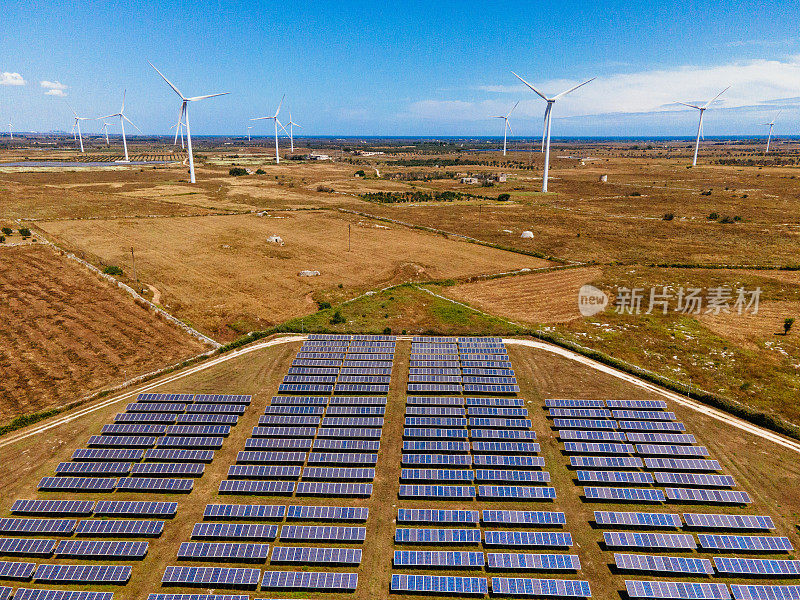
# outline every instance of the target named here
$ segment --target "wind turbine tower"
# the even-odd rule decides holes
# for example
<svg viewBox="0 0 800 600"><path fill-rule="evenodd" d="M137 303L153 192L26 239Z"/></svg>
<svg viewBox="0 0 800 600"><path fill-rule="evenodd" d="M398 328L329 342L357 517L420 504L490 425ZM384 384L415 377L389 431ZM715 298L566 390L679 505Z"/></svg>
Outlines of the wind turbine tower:
<svg viewBox="0 0 800 600"><path fill-rule="evenodd" d="M124 162L129 162L124 122L127 121L138 130L142 133L140 129L124 114L125 101L126 91L123 91L123 97L122 106L119 112L99 118L102 119L114 117L119 117L120 121L124 151Z"/></svg>
<svg viewBox="0 0 800 600"><path fill-rule="evenodd" d="M693 158L692 166L696 167L700 141L703 136L703 122L704 114L711 104L717 100L722 94L730 88L730 86L728 86L708 102L702 106L681 102L678 103L691 108L699 110L699 120L695 148Z"/></svg>
<svg viewBox="0 0 800 600"><path fill-rule="evenodd" d="M290 150L292 154L294 150L293 145L293 127L296 126L301 128L303 127L296 123L292 121L291 111L290 114L290 118L288 123L289 127L290 146Z"/></svg>
<svg viewBox="0 0 800 600"><path fill-rule="evenodd" d="M770 146L771 139L775 122L782 111L779 111L775 118L770 122L764 125L769 126L769 130L767 142L766 147L765 154L768 154Z"/></svg>
<svg viewBox="0 0 800 600"><path fill-rule="evenodd" d="M284 132L288 134L284 126L280 122L278 118L279 111L286 94L282 98L274 115L272 116L268 116L251 119L252 121L263 120L274 120L274 134L275 144L276 164L279 164L280 160L279 152L278 135L278 126L280 125Z"/></svg>
<svg viewBox="0 0 800 600"><path fill-rule="evenodd" d="M545 155L544 162L542 192L548 192L548 186L549 166L550 150L551 126L552 108L556 101L577 89L591 82L597 78L592 78L556 95L551 98L546 96L514 72L511 72L522 82L547 103L544 116L544 125L543 142Z"/></svg>
<svg viewBox="0 0 800 600"><path fill-rule="evenodd" d="M504 116L494 116L491 118L498 118L504 120L504 128L503 151L503 156L506 156L506 149L507 135L508 131L511 131L513 135L513 131L510 126L509 119L510 116L520 102L518 100L508 113Z"/></svg>

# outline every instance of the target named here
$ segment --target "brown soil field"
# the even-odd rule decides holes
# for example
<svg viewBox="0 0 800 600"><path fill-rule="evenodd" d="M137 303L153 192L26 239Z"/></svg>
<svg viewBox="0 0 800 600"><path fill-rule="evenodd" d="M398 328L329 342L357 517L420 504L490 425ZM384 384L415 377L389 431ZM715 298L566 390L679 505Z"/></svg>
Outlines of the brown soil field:
<svg viewBox="0 0 800 600"><path fill-rule="evenodd" d="M577 295L580 287L599 278L603 272L600 267L580 267L459 284L447 287L436 288L436 292L492 314L497 315L519 322L532 323L545 323L564 322L582 318L578 310Z"/></svg>
<svg viewBox="0 0 800 600"><path fill-rule="evenodd" d="M558 497L553 502L419 501L397 499L403 430L409 342L398 342L372 497L364 499L324 498L316 499L274 496L219 496L217 488L278 385L299 344L291 344L258 351L209 368L151 391L209 393L253 393L253 402L188 495L149 494L146 499L178 501L178 515L166 523L164 534L151 540L148 555L143 561L120 561L134 566L131 580L126 586L87 586L81 589L113 590L118 600L134 600L150 593L200 593L196 588L163 588L159 582L166 566L175 564L232 567L253 566L264 569L297 570L281 565L177 561L176 554L180 543L189 540L193 524L200 521L206 503L261 504L293 504L367 506L369 511L363 561L357 569L345 567L299 568L309 570L359 572L359 588L351 594L249 592L251 597L350 598L360 600L389 597L392 552L400 547L393 540L397 508L499 509L563 511L574 542L568 553L578 555L583 568L576 574L553 575L559 578L590 580L594 599L619 600L626 576L612 572L613 554L602 546L602 531L593 526L593 510L665 512L717 512L771 515L776 525L775 535L787 535L796 548L800 541L795 525L800 517L800 496L785 492L800 486L800 464L790 451L670 402L669 408L723 466L723 472L735 476L738 489L745 489L754 500L747 508L665 504L660 506L585 502L568 461L542 406L544 398L587 398L654 399L660 396L545 351L509 346L509 351L546 465ZM3 449L4 462L0 463L0 516L5 516L16 498L43 498L86 499L86 494L49 494L35 491L39 477L51 475L58 462L64 461L124 408L124 401ZM91 499L140 500L141 494L94 494ZM459 574L482 577L492 576L488 570L464 570ZM454 570L441 571L419 570L420 574L457 574ZM447 546L453 550L490 550L482 547ZM72 563L76 560L52 558L37 562ZM674 555L698 557L704 554L693 552ZM743 583L742 579L724 579L728 583ZM403 549L424 549L420 546L403 545ZM55 587L34 583L24 587ZM419 597L399 594L399 598Z"/></svg>
<svg viewBox="0 0 800 600"><path fill-rule="evenodd" d="M0 423L20 415L66 404L131 377L158 369L202 352L205 348L202 344L134 302L132 298L103 281L78 264L61 257L47 247L27 245L0 249L0 286L4 296L0 324Z"/></svg>
<svg viewBox="0 0 800 600"><path fill-rule="evenodd" d="M226 327L241 320L262 327L315 311L313 293L340 286L352 296L367 290L407 281L471 276L527 267L534 268L548 265L544 260L395 226L388 226L329 211L273 212L268 216L244 215L135 220L56 221L38 223L49 234L70 246L94 256L103 263L128 267L130 248L135 246L139 279L156 286L162 293L162 303L177 316L214 335L226 338L235 333ZM319 277L298 277L300 270L320 270ZM267 237L274 234L284 239L284 246L267 243ZM352 237L352 251L348 253L348 226Z"/></svg>

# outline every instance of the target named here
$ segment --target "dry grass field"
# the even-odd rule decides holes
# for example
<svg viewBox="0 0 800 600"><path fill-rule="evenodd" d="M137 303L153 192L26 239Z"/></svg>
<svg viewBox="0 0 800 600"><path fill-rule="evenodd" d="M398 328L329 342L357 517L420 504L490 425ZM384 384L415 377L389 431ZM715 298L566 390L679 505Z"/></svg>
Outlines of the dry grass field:
<svg viewBox="0 0 800 600"><path fill-rule="evenodd" d="M149 372L202 352L206 348L185 333L136 304L132 298L93 275L85 268L58 255L48 247L28 245L0 249L0 286L3 295L0 325L0 424L20 415L65 404L130 377Z"/></svg>
<svg viewBox="0 0 800 600"><path fill-rule="evenodd" d="M266 216L242 215L130 220L56 221L38 223L47 233L68 246L92 255L100 262L128 267L131 247L136 247L138 278L156 286L162 292L162 303L180 318L224 340L237 334L233 328L260 328L316 311L315 293L340 287L350 296L406 281L464 277L514 269L547 266L547 261L395 226L388 226L331 211L273 212ZM318 277L298 277L302 270L319 270ZM273 234L284 239L283 247L266 241ZM352 250L348 252L348 228L352 239Z"/></svg>
<svg viewBox="0 0 800 600"><path fill-rule="evenodd" d="M554 503L538 503L467 501L413 501L397 499L408 362L409 342L398 342L373 495L362 500L218 496L217 488L278 385L299 345L284 345L258 351L209 368L153 391L211 393L246 393L255 395L250 407L189 495L151 494L147 499L179 501L178 513L159 538L152 539L147 559L134 563L132 581L123 587L92 588L114 590L116 600L134 600L152 592L223 593L221 589L161 588L160 580L166 566L176 564L200 564L176 560L178 545L189 538L193 524L201 520L206 503L313 504L369 506L370 511L357 591L351 594L249 592L252 597L350 598L360 600L388 597L396 511L399 507L466 509L492 508L565 511L568 524L562 530L572 532L574 544L570 552L580 556L582 571L562 577L590 580L594 599L619 600L625 576L611 572L612 554L601 545L602 532L593 526L593 510L616 510L678 512L702 511L771 515L776 525L775 535L787 535L796 548L800 542L795 525L800 517L800 497L785 492L800 486L800 464L792 452L677 405L668 406L722 465L723 471L736 477L737 489L745 489L755 500L749 507L724 509L677 505L651 506L585 503L564 454L543 408L543 400L548 397L650 399L659 397L622 381L546 352L511 346L509 350L545 461L558 495ZM51 474L57 462L68 460L75 448L83 447L89 435L95 434L123 408L124 402L108 407L45 433L3 448L4 461L0 464L0 516L5 516L15 498L52 498L56 495L36 492L38 478ZM481 569L462 573L486 577L492 574ZM86 498L85 494L57 494L61 498ZM113 494L116 499L135 499L133 494ZM352 571L344 566L322 570ZM476 548L453 546L452 550L472 550ZM267 563L256 567L284 569ZM220 566L246 566L238 563L220 563ZM75 562L48 558L47 562ZM698 552L676 556L699 556ZM26 587L48 587L25 583Z"/></svg>

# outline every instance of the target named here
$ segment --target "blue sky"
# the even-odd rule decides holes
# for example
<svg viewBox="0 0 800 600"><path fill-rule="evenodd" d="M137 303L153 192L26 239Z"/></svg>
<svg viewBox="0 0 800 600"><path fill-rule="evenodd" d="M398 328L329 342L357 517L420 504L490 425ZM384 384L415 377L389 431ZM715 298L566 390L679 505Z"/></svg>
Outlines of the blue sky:
<svg viewBox="0 0 800 600"><path fill-rule="evenodd" d="M761 133L778 110L783 109L775 133L800 134L800 3L796 1L752 2L594 1L529 2L270 2L142 0L138 2L32 2L4 4L4 34L0 39L0 123L13 119L15 130L70 129L70 103L83 116L97 116L118 111L123 88L127 88L127 115L146 133L166 133L177 119L178 99L146 62L151 59L187 96L225 91L231 95L191 105L192 130L200 134L245 134L250 118L272 113L284 92L287 96L281 114L303 125L302 135L498 135L502 122L487 117L506 112L518 100L522 101L510 120L515 134L532 137L540 132L544 103L514 78L512 69L546 93L556 93L586 78L599 78L555 105L553 135L691 135L697 119L693 111L677 110L674 100L697 102L709 99L728 84L734 85L707 116L705 130L708 135ZM267 125L260 121L252 132L267 131ZM99 132L99 121L84 127Z"/></svg>

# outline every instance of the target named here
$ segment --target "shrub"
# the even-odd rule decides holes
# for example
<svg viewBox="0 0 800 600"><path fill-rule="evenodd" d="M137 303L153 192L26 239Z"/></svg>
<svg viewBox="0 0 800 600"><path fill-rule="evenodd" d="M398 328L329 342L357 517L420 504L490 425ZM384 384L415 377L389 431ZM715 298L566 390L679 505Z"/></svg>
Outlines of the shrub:
<svg viewBox="0 0 800 600"><path fill-rule="evenodd" d="M229 169L229 175L232 176L243 176L248 174L246 169L241 167L233 167Z"/></svg>
<svg viewBox="0 0 800 600"><path fill-rule="evenodd" d="M365 174L364 170L359 170L354 173L354 176L359 177L366 177L366 172Z"/></svg>
<svg viewBox="0 0 800 600"><path fill-rule="evenodd" d="M321 185L319 185L316 190L318 192L327 193L331 193L335 190L327 186Z"/></svg>
<svg viewBox="0 0 800 600"><path fill-rule="evenodd" d="M630 194L631 197L637 197L641 196L641 193L637 191L635 191Z"/></svg>
<svg viewBox="0 0 800 600"><path fill-rule="evenodd" d="M703 196L711 196L712 192L713 191L709 189L709 190L701 192L700 195Z"/></svg>
<svg viewBox="0 0 800 600"><path fill-rule="evenodd" d="M719 215L717 212L713 212L709 214L707 218L709 220L717 220L719 219Z"/></svg>
<svg viewBox="0 0 800 600"><path fill-rule="evenodd" d="M0 243L4 243L5 241L5 237L4 235L0 235Z"/></svg>
<svg viewBox="0 0 800 600"><path fill-rule="evenodd" d="M392 332L390 327L387 327L383 329L383 334L386 335L391 335Z"/></svg>
<svg viewBox="0 0 800 600"><path fill-rule="evenodd" d="M742 221L742 217L737 215L738 216L734 216L733 219L735 222L739 222Z"/></svg>
<svg viewBox="0 0 800 600"><path fill-rule="evenodd" d="M103 269L103 273L113 276L123 276L123 271L120 267L112 265L108 265Z"/></svg>
<svg viewBox="0 0 800 600"><path fill-rule="evenodd" d="M333 317L330 319L330 323L335 325L336 324L341 324L346 323L346 319L343 316L340 309L337 309L334 313Z"/></svg>
<svg viewBox="0 0 800 600"><path fill-rule="evenodd" d="M674 219L674 214L672 213L667 213L663 215L663 220L666 221L670 221Z"/></svg>
<svg viewBox="0 0 800 600"><path fill-rule="evenodd" d="M510 200L510 194L506 193L501 193L503 194L499 194L497 198L498 201L506 201Z"/></svg>
<svg viewBox="0 0 800 600"><path fill-rule="evenodd" d="M784 335L787 335L792 327L795 320L794 318L786 318L784 321L783 325L784 329Z"/></svg>
<svg viewBox="0 0 800 600"><path fill-rule="evenodd" d="M31 232L29 228L25 227L21 228L19 228L18 231L23 237L29 237L31 236Z"/></svg>
<svg viewBox="0 0 800 600"><path fill-rule="evenodd" d="M11 228L7 227L2 227L2 229L0 229L4 235L9 236L13 234L13 230Z"/></svg>
<svg viewBox="0 0 800 600"><path fill-rule="evenodd" d="M719 222L725 224L729 224L734 222L734 220L732 217L728 216L724 216L723 218L719 220Z"/></svg>
<svg viewBox="0 0 800 600"><path fill-rule="evenodd" d="M330 302L324 301L318 301L317 304L318 304L318 308L319 310L323 310L330 309L332 306Z"/></svg>
<svg viewBox="0 0 800 600"><path fill-rule="evenodd" d="M256 176L257 175L265 175L266 173L267 172L263 169L260 168L255 171Z"/></svg>

